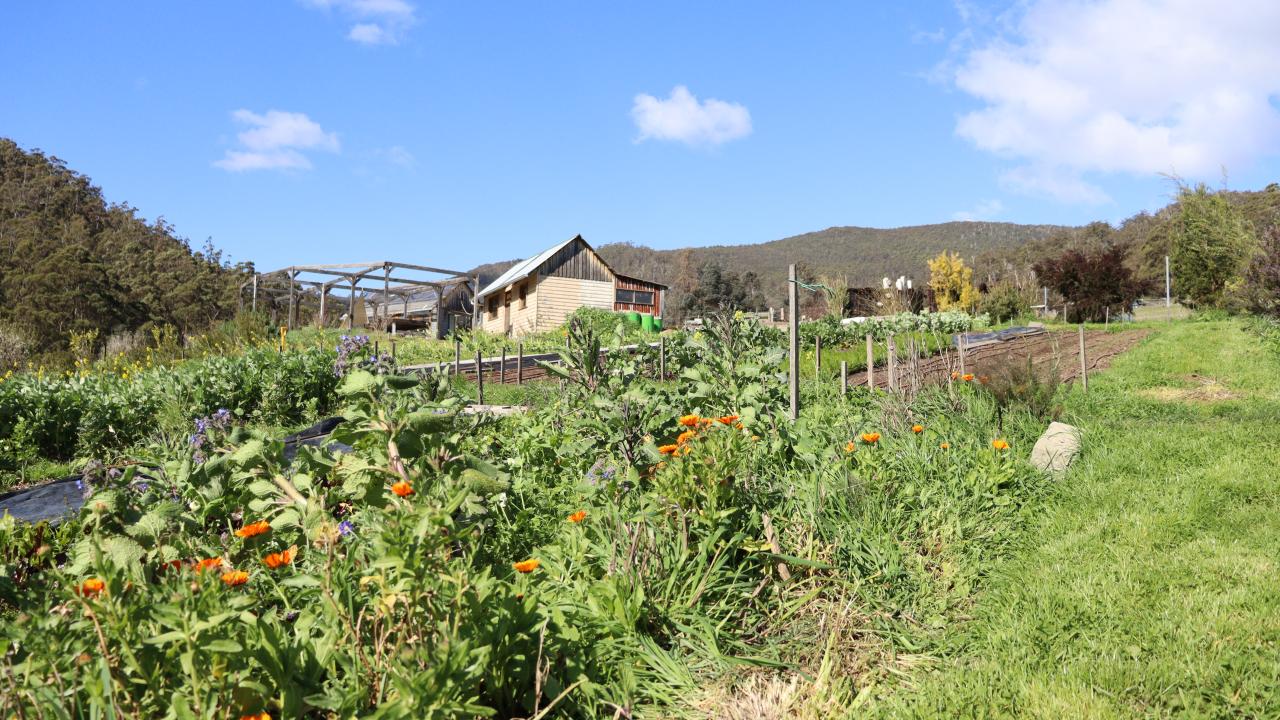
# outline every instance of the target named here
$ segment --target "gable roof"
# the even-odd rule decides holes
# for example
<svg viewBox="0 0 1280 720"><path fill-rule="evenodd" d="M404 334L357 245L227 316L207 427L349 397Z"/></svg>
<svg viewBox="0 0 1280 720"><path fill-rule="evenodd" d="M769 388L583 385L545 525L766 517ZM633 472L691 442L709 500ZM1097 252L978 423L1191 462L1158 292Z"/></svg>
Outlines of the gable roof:
<svg viewBox="0 0 1280 720"><path fill-rule="evenodd" d="M545 263L550 260L562 249L575 242L581 242L608 270L612 275L666 288L667 286L654 282L619 274L578 234L571 238L545 250L537 255L517 263L487 285L476 296L477 301L516 282L529 276Z"/></svg>
<svg viewBox="0 0 1280 720"><path fill-rule="evenodd" d="M532 257L517 263L489 284L477 294L477 300L484 297L530 275L539 267L563 248L576 241L585 242L579 234L574 237L560 243Z"/></svg>

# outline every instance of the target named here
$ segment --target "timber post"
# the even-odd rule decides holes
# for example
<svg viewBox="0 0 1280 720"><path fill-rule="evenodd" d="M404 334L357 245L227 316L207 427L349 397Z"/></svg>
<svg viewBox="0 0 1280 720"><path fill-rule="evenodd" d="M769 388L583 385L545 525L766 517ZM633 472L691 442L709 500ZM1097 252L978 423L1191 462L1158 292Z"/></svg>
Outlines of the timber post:
<svg viewBox="0 0 1280 720"><path fill-rule="evenodd" d="M477 347L475 360L478 404L483 406L484 402L484 383L483 368L481 350Z"/></svg>
<svg viewBox="0 0 1280 720"><path fill-rule="evenodd" d="M866 333L866 369L867 385L869 389L874 389L874 363L873 338L871 333Z"/></svg>
<svg viewBox="0 0 1280 720"><path fill-rule="evenodd" d="M840 363L840 375L841 393L842 397L848 394L848 370L847 361L842 360Z"/></svg>
<svg viewBox="0 0 1280 720"><path fill-rule="evenodd" d="M1083 323L1079 327L1079 345L1080 367L1080 373L1082 390L1087 394L1088 388L1086 350L1085 329Z"/></svg>
<svg viewBox="0 0 1280 720"><path fill-rule="evenodd" d="M799 353L798 310L798 283L796 265L790 263L788 271L788 319L789 341L789 406L790 418L793 422L798 419L800 407L799 390Z"/></svg>
<svg viewBox="0 0 1280 720"><path fill-rule="evenodd" d="M517 358L516 381L517 386L523 384L523 368L524 364L523 345L522 341L519 341L517 345Z"/></svg>

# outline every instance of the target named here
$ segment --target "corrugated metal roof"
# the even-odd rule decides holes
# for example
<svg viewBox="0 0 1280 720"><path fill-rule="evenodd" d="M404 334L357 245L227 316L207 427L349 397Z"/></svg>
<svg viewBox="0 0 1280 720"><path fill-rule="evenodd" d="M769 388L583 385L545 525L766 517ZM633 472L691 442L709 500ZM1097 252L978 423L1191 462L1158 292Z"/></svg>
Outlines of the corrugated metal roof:
<svg viewBox="0 0 1280 720"><path fill-rule="evenodd" d="M575 236L513 266L488 285L477 295L477 299L483 298L491 293L506 287L512 283L528 276L560 250L569 244L580 239L580 236Z"/></svg>

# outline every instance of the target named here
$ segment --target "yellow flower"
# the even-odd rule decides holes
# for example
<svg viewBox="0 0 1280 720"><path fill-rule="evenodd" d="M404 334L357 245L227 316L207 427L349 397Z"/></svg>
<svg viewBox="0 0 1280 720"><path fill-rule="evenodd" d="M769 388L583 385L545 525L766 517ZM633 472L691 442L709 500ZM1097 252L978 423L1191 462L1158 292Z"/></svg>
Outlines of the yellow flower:
<svg viewBox="0 0 1280 720"><path fill-rule="evenodd" d="M680 417L678 420L679 424L686 427L694 427L698 425L700 419L698 415L694 414L689 414Z"/></svg>
<svg viewBox="0 0 1280 720"><path fill-rule="evenodd" d="M1002 439L996 439L991 442L994 449L1002 451L1007 449L1011 446L1006 440Z"/></svg>

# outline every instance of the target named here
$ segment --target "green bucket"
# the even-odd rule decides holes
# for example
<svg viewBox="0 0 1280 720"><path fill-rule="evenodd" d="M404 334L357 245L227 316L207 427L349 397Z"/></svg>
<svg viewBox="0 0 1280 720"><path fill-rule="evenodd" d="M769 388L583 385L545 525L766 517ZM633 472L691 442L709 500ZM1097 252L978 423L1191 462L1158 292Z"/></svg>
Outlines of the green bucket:
<svg viewBox="0 0 1280 720"><path fill-rule="evenodd" d="M641 325L641 317L639 312L631 311L623 311L621 314L625 323L631 326L638 327Z"/></svg>
<svg viewBox="0 0 1280 720"><path fill-rule="evenodd" d="M661 332L663 329L663 319L659 316L653 316L653 327L656 332Z"/></svg>
<svg viewBox="0 0 1280 720"><path fill-rule="evenodd" d="M646 313L640 315L640 322L642 330L646 332L654 332L655 330L653 315Z"/></svg>

